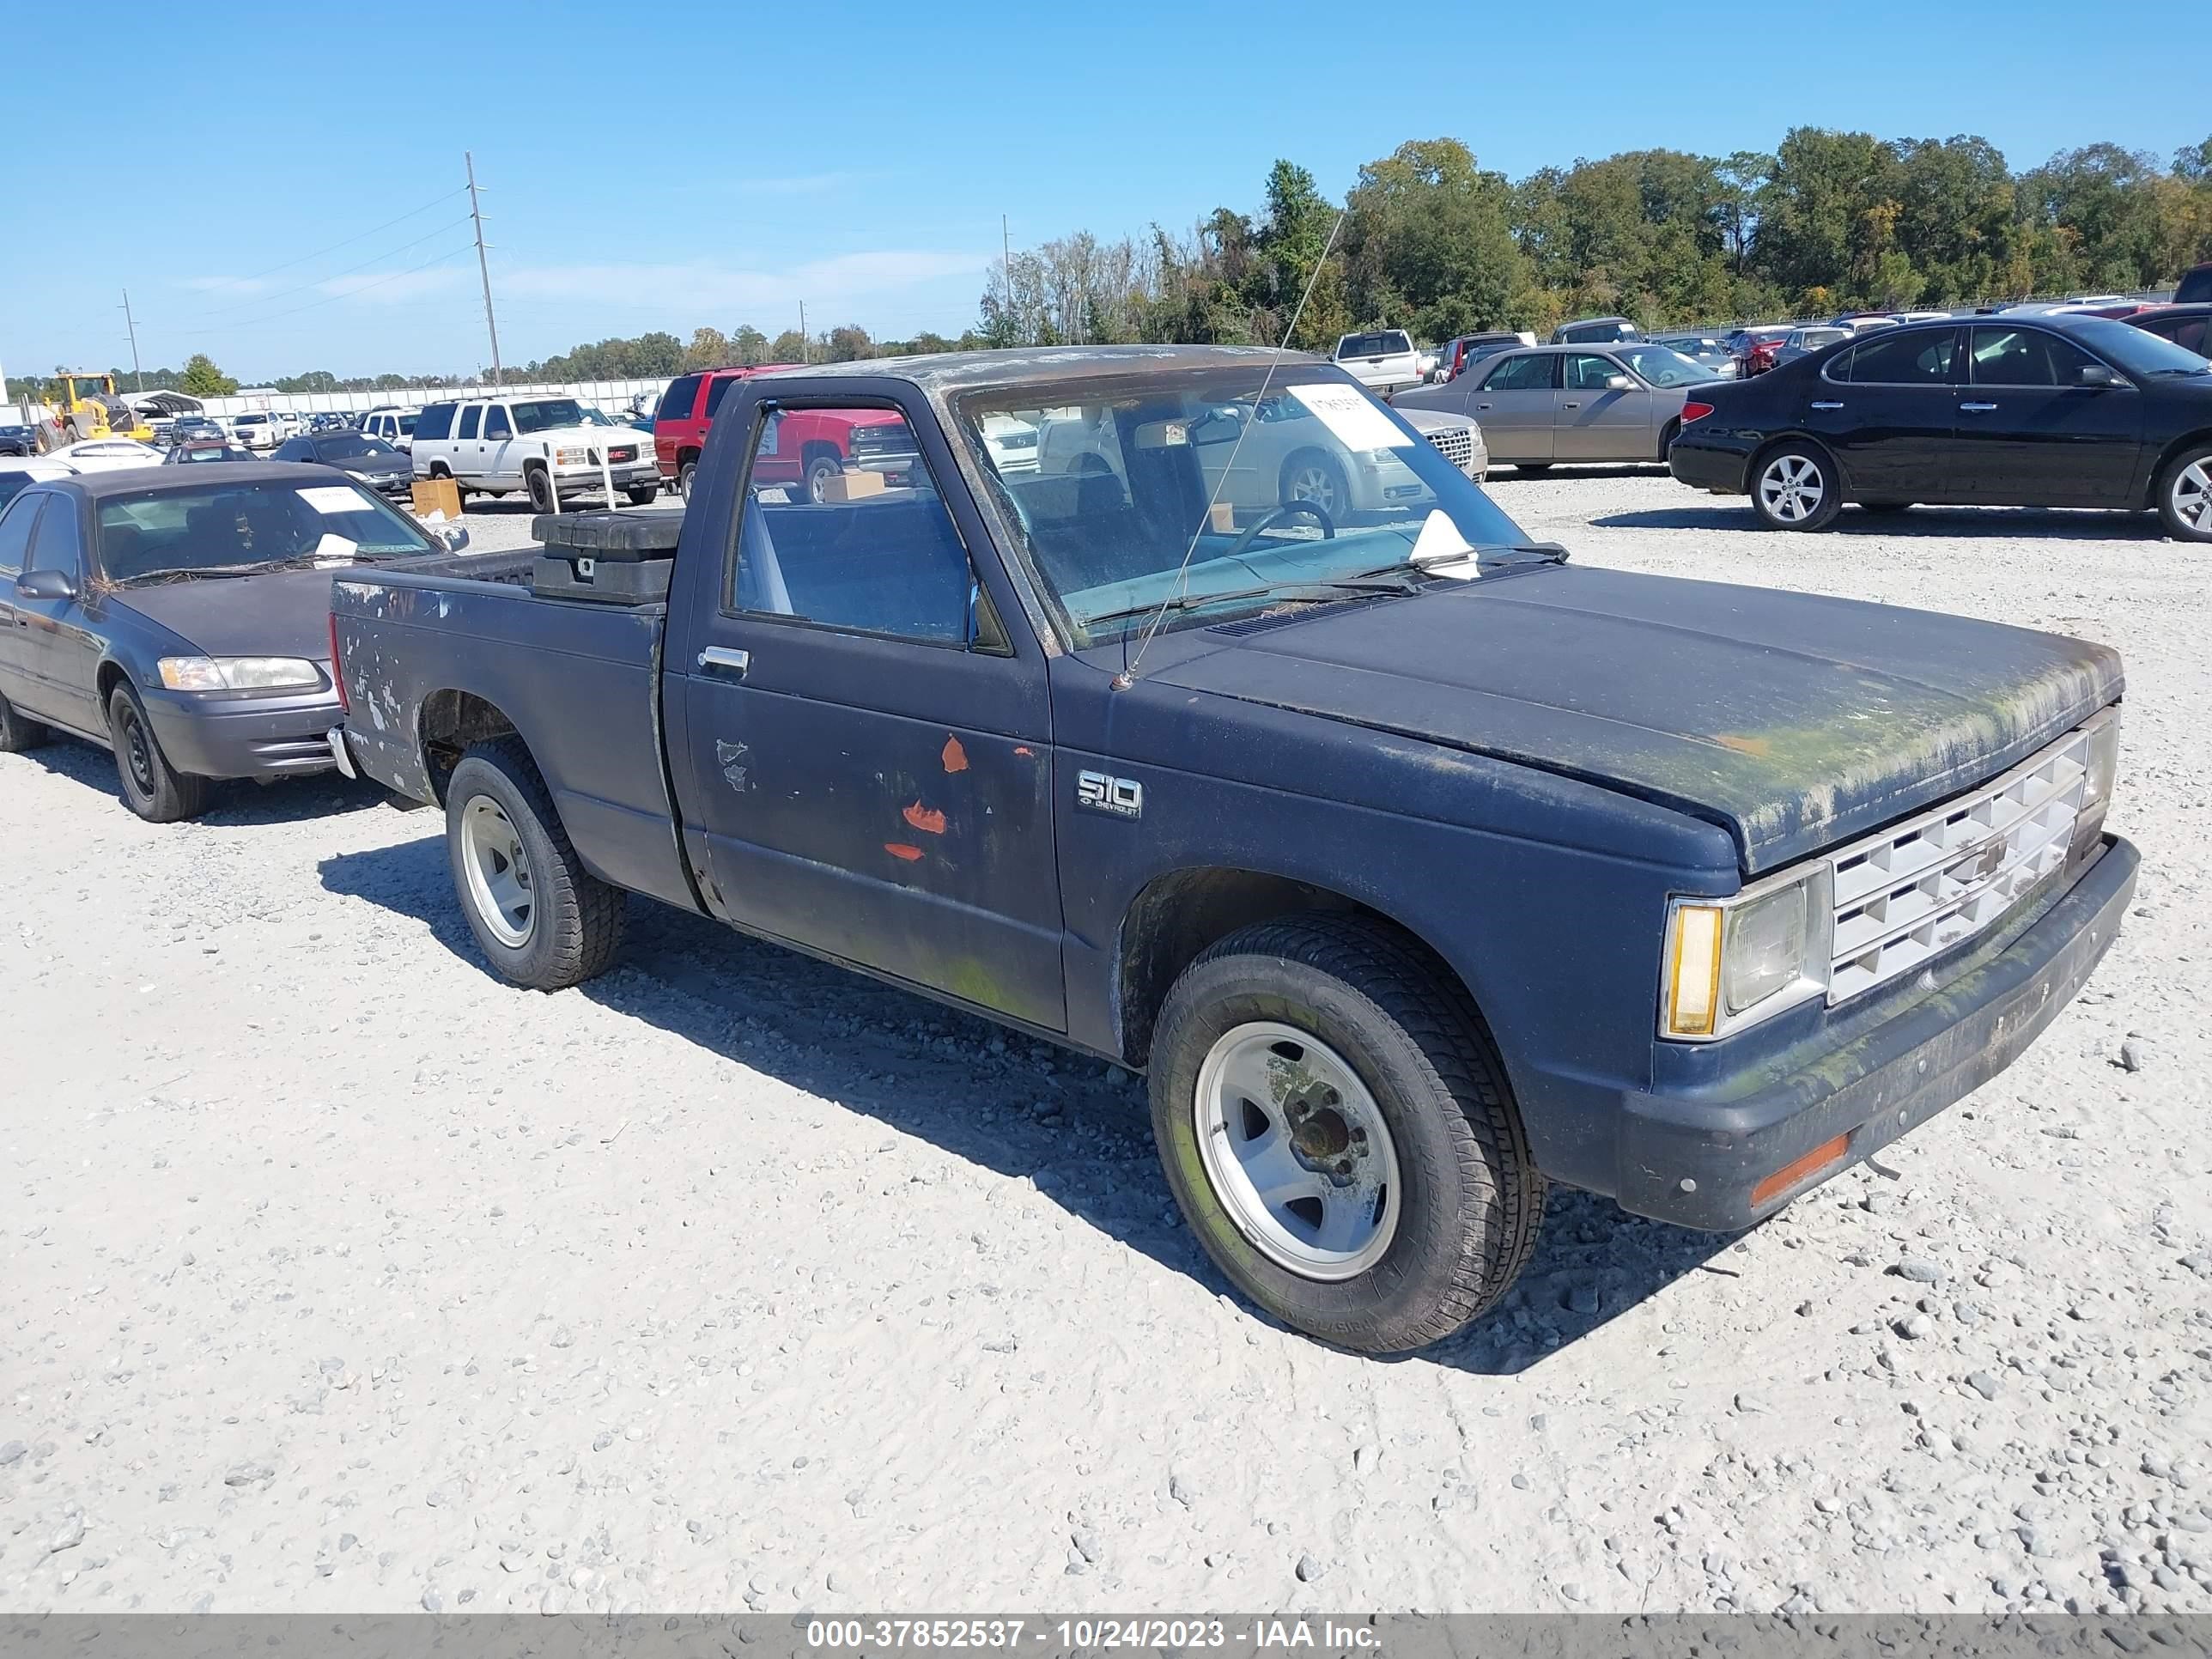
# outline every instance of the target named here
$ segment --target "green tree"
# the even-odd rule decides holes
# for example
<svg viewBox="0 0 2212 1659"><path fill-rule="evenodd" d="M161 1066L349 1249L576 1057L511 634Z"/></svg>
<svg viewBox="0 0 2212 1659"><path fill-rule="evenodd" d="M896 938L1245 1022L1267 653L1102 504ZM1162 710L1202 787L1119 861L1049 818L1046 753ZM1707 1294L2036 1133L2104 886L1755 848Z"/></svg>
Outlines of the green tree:
<svg viewBox="0 0 2212 1659"><path fill-rule="evenodd" d="M682 367L687 370L702 370L726 366L733 362L732 343L719 330L710 326L701 326L694 330L689 346L685 349Z"/></svg>
<svg viewBox="0 0 2212 1659"><path fill-rule="evenodd" d="M767 361L778 363L799 363L811 360L811 349L805 336L792 328L780 332L769 347Z"/></svg>
<svg viewBox="0 0 2212 1659"><path fill-rule="evenodd" d="M206 354L195 354L187 360L179 380L179 389L196 398L214 398L234 394L239 390L239 382L222 372Z"/></svg>
<svg viewBox="0 0 2212 1659"><path fill-rule="evenodd" d="M758 328L748 324L740 325L730 337L730 362L744 366L757 366L773 361L769 354L769 340Z"/></svg>
<svg viewBox="0 0 2212 1659"><path fill-rule="evenodd" d="M1512 320L1515 296L1528 289L1527 259L1514 237L1510 213L1514 196L1503 175L1480 170L1472 152L1456 139L1441 138L1408 142L1387 156L1364 165L1349 199L1345 255L1348 273L1345 326L1396 324L1432 340L1474 328L1499 326Z"/></svg>

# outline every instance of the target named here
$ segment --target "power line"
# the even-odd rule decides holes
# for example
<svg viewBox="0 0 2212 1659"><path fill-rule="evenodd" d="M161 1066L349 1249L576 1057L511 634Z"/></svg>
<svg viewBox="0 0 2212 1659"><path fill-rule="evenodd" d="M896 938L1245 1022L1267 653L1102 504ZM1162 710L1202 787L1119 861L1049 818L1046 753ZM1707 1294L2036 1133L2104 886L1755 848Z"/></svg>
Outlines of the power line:
<svg viewBox="0 0 2212 1659"><path fill-rule="evenodd" d="M274 294L258 295L239 303L187 318L189 321L204 321L279 301L316 289L343 276L351 275L417 246L447 230L469 222L469 216L464 215L405 243L389 249L351 266Z"/></svg>
<svg viewBox="0 0 2212 1659"><path fill-rule="evenodd" d="M463 193L462 189L448 192L380 225L309 253L301 255L240 280L243 282L255 281L359 241L430 210Z"/></svg>

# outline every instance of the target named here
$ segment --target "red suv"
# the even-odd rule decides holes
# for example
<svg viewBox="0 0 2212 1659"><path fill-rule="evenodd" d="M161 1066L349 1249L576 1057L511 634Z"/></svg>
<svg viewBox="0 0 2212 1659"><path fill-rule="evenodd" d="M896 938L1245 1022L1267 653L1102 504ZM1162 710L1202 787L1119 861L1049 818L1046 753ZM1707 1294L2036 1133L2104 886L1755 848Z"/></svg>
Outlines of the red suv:
<svg viewBox="0 0 2212 1659"><path fill-rule="evenodd" d="M780 364L753 367L737 367L682 374L673 380L659 402L653 423L654 448L659 473L688 499L692 474L716 410L733 384L749 376L795 365Z"/></svg>

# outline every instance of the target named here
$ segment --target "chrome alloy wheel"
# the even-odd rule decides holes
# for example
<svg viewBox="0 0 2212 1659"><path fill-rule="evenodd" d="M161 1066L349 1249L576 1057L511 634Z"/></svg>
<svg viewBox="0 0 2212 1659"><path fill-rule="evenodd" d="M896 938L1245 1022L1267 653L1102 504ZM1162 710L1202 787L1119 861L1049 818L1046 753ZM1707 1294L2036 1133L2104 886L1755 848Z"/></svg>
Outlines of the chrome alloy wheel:
<svg viewBox="0 0 2212 1659"><path fill-rule="evenodd" d="M1825 488L1818 465L1806 456L1785 453L1774 459L1761 473L1758 486L1761 501L1773 519L1786 523L1802 523L1818 511L1825 497Z"/></svg>
<svg viewBox="0 0 2212 1659"><path fill-rule="evenodd" d="M489 931L505 946L519 950L527 945L535 929L535 900L527 855L511 822L497 802L480 794L468 801L462 816L463 865L473 907Z"/></svg>
<svg viewBox="0 0 2212 1659"><path fill-rule="evenodd" d="M1276 1265L1308 1279L1333 1283L1354 1278L1378 1263L1392 1244L1401 1211L1401 1178L1394 1141L1374 1097L1340 1054L1306 1032L1280 1023L1261 1021L1237 1025L1217 1039L1200 1067L1192 1104L1203 1167L1214 1194L1240 1232Z"/></svg>

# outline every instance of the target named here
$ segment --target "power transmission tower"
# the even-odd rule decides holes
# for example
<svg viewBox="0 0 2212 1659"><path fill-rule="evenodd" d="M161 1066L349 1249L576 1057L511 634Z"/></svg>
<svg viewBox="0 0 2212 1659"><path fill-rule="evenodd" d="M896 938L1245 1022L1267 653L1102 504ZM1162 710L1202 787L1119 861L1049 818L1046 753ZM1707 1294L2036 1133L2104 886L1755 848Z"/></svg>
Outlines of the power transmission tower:
<svg viewBox="0 0 2212 1659"><path fill-rule="evenodd" d="M133 358L134 389L139 392L143 391L143 378L135 333L135 320L132 316L127 289L123 289L123 303L121 308L125 311L127 330L129 333Z"/></svg>
<svg viewBox="0 0 2212 1659"><path fill-rule="evenodd" d="M493 384L504 384L501 367L483 228L483 220L478 204L478 188L473 174L472 153L465 151L471 218L474 222L476 249L478 255L492 363Z"/></svg>

